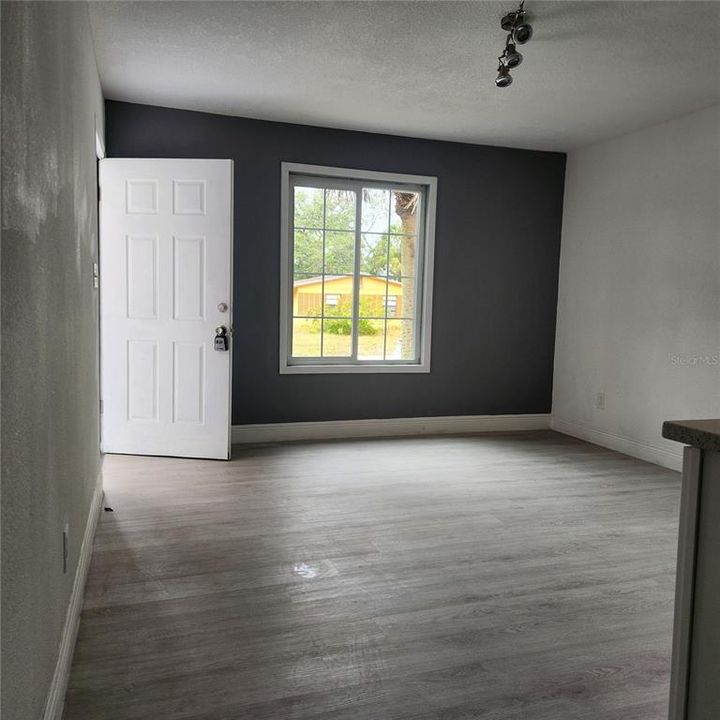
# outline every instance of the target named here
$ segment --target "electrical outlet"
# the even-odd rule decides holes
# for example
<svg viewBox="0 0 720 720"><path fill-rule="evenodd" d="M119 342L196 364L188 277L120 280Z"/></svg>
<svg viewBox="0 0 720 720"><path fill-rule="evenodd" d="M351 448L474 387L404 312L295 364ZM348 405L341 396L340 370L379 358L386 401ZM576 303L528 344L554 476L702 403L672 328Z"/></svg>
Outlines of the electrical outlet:
<svg viewBox="0 0 720 720"><path fill-rule="evenodd" d="M599 410L605 410L605 392L597 392L595 398L595 407Z"/></svg>
<svg viewBox="0 0 720 720"><path fill-rule="evenodd" d="M69 523L66 519L63 530L63 574L67 573L68 567L69 543Z"/></svg>

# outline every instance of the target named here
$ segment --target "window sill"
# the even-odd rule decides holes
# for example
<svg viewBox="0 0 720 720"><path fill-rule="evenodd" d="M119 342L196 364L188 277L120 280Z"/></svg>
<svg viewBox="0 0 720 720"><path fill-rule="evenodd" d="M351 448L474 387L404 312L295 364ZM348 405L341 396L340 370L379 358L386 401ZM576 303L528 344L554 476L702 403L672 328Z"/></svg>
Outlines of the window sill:
<svg viewBox="0 0 720 720"><path fill-rule="evenodd" d="M422 364L379 364L349 365L293 365L285 364L281 365L279 370L280 374L371 374L396 373L430 373L429 363Z"/></svg>

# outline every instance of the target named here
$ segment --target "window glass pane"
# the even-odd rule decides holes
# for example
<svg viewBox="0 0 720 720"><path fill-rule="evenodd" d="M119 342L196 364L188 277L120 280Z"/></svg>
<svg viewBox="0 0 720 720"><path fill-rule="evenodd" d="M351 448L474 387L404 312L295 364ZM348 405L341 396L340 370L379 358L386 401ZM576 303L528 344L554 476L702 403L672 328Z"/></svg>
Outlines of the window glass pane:
<svg viewBox="0 0 720 720"><path fill-rule="evenodd" d="M326 293L325 297L324 314L325 317L352 317L353 309L353 300L352 289L347 293L340 294L334 293Z"/></svg>
<svg viewBox="0 0 720 720"><path fill-rule="evenodd" d="M323 320L323 357L350 357L352 353L352 317L340 318L332 317Z"/></svg>
<svg viewBox="0 0 720 720"><path fill-rule="evenodd" d="M417 234L417 220L420 210L420 197L419 193L413 192L407 192L399 190L393 190L391 204L390 232L406 234Z"/></svg>
<svg viewBox="0 0 720 720"><path fill-rule="evenodd" d="M416 360L414 330L414 321L410 320L405 320L387 319L387 335L386 342L385 359L392 360L407 360L412 361Z"/></svg>
<svg viewBox="0 0 720 720"><path fill-rule="evenodd" d="M292 357L320 357L320 344L321 340L320 325L321 321L317 319L293 318L292 341Z"/></svg>
<svg viewBox="0 0 720 720"><path fill-rule="evenodd" d="M303 227L316 228L320 229L324 227L324 189L318 188L295 186L294 191L294 227L299 228Z"/></svg>
<svg viewBox="0 0 720 720"><path fill-rule="evenodd" d="M356 200L357 192L350 190L327 189L325 197L326 206L325 227L329 229L351 231L355 230Z"/></svg>
<svg viewBox="0 0 720 720"><path fill-rule="evenodd" d="M353 311L354 279L353 275L326 275L324 287L325 296L324 309L324 315L330 317L352 317Z"/></svg>
<svg viewBox="0 0 720 720"><path fill-rule="evenodd" d="M322 276L318 275L303 273L296 273L294 276L293 295L293 316L320 316L322 308Z"/></svg>
<svg viewBox="0 0 720 720"><path fill-rule="evenodd" d="M388 229L390 214L390 191L382 189L368 188L362 189L362 219L361 228L363 232L380 233L387 233Z"/></svg>
<svg viewBox="0 0 720 720"><path fill-rule="evenodd" d="M358 322L358 360L384 360L384 320L376 320L360 318Z"/></svg>
<svg viewBox="0 0 720 720"><path fill-rule="evenodd" d="M388 261L388 236L383 234L369 233L364 233L361 238L361 272L364 273L383 277L387 275Z"/></svg>
<svg viewBox="0 0 720 720"><path fill-rule="evenodd" d="M325 236L325 264L324 268L326 274L342 274L354 272L354 260L355 236L353 232L346 232L326 231Z"/></svg>
<svg viewBox="0 0 720 720"><path fill-rule="evenodd" d="M294 235L293 260L295 273L310 273L321 274L323 265L323 233L319 230L300 230L296 229Z"/></svg>
<svg viewBox="0 0 720 720"><path fill-rule="evenodd" d="M384 318L384 306L388 284L386 278L379 278L371 276L362 276L360 279L359 302L359 317L368 318Z"/></svg>
<svg viewBox="0 0 720 720"><path fill-rule="evenodd" d="M403 236L395 235L391 235L389 240L390 246L390 277L398 278L401 276L417 276L417 251L416 253L417 240L416 236L412 235Z"/></svg>

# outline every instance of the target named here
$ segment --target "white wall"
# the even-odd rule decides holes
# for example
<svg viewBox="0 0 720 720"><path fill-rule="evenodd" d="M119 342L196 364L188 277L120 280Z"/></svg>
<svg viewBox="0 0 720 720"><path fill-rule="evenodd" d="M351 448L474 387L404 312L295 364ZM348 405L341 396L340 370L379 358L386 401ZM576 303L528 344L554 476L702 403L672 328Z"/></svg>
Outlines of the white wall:
<svg viewBox="0 0 720 720"><path fill-rule="evenodd" d="M720 105L687 116L573 152L568 156L561 253L553 400L553 428L677 469L680 465L681 447L660 437L664 419L720 417ZM597 408L596 395L605 392L605 409Z"/></svg>
<svg viewBox="0 0 720 720"><path fill-rule="evenodd" d="M103 104L86 4L63 2L1 2L2 121L1 179L2 187L2 279L0 311L2 326L0 411L1 564L0 716L5 720L38 720L56 708L55 700L62 699L62 660L68 661L74 637L66 621L77 578L81 591L83 539L91 533L90 513L99 499L98 297L93 285L93 264L97 259L97 186L95 144L96 123L102 134ZM67 568L63 572L63 530L68 523Z"/></svg>

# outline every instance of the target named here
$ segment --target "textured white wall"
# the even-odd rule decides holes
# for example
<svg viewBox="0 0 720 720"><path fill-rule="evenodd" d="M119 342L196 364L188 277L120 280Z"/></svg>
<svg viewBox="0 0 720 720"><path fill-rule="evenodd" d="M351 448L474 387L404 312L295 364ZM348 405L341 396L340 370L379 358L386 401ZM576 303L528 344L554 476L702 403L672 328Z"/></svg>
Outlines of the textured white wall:
<svg viewBox="0 0 720 720"><path fill-rule="evenodd" d="M2 3L2 340L1 464L2 476L2 677L0 714L4 720L37 720L41 715L55 666L81 544L100 468L98 441L98 331L97 292L92 285L92 265L97 256L97 215L95 137L96 116L102 124L103 106L85 3ZM70 526L68 572L64 574L62 532L66 519Z"/></svg>
<svg viewBox="0 0 720 720"><path fill-rule="evenodd" d="M555 428L673 467L679 467L680 447L661 438L661 424L664 419L720 417L720 105L568 154L566 176L554 373L553 414ZM605 392L605 409L598 409L596 399L597 393Z"/></svg>

